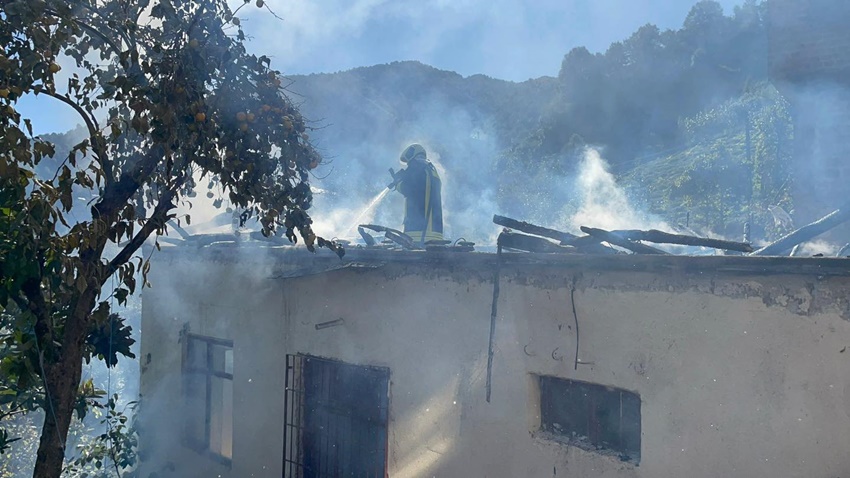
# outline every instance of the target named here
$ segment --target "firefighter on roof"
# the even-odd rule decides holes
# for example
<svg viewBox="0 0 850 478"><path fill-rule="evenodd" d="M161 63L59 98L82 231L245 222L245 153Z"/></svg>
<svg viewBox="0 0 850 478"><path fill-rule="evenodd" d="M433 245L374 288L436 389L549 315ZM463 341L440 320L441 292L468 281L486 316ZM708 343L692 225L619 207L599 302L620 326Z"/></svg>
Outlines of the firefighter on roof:
<svg viewBox="0 0 850 478"><path fill-rule="evenodd" d="M423 244L432 241L443 241L443 230L441 192L441 180L435 167L427 158L425 149L420 144L411 144L401 153L400 161L406 164L406 168L396 173L390 170L394 177L394 181L387 187L398 190L405 198L405 210L403 232L419 243Z"/></svg>

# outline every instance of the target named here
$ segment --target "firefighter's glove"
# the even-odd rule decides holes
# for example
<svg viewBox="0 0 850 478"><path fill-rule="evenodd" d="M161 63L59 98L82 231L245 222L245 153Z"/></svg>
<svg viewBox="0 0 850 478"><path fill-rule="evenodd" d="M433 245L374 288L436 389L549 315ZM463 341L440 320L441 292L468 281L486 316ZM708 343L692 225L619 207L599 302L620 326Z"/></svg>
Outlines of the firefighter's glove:
<svg viewBox="0 0 850 478"><path fill-rule="evenodd" d="M397 173L391 168L388 170L393 178L393 181L387 185L387 188L392 190L396 188L398 184L402 181L403 176L402 176L401 172Z"/></svg>

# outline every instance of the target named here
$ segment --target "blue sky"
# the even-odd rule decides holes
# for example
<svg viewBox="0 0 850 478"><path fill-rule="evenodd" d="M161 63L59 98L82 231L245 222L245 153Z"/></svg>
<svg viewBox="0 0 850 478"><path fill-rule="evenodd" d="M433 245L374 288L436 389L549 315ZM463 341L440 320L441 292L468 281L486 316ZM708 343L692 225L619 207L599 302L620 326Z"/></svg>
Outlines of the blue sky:
<svg viewBox="0 0 850 478"><path fill-rule="evenodd" d="M238 13L250 38L248 46L252 52L271 56L274 67L288 74L331 72L401 60L416 60L443 69L455 71L465 76L481 73L492 77L515 81L557 74L563 55L575 46L585 46L593 52L605 51L610 43L624 39L645 23L652 23L663 29L680 27L695 0L266 0L267 4L284 20L277 19L250 3ZM36 134L72 129L78 123L71 110L48 98L34 100L29 98L20 102L19 108L25 115L33 118ZM744 0L719 0L728 14Z"/></svg>

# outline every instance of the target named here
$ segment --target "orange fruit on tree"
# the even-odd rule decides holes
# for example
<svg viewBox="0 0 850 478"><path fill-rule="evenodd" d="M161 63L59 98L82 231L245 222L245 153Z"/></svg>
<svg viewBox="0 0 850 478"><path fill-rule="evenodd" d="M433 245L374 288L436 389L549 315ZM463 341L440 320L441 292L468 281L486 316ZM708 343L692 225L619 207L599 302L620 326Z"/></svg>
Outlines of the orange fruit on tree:
<svg viewBox="0 0 850 478"><path fill-rule="evenodd" d="M206 114L202 112L199 112L195 114L194 118L196 122L202 122L206 121Z"/></svg>
<svg viewBox="0 0 850 478"><path fill-rule="evenodd" d="M61 66L55 63L51 63L48 68L50 72L54 74L59 72L61 70Z"/></svg>
<svg viewBox="0 0 850 478"><path fill-rule="evenodd" d="M241 122L245 122L247 117L246 113L239 111L236 115L237 121Z"/></svg>

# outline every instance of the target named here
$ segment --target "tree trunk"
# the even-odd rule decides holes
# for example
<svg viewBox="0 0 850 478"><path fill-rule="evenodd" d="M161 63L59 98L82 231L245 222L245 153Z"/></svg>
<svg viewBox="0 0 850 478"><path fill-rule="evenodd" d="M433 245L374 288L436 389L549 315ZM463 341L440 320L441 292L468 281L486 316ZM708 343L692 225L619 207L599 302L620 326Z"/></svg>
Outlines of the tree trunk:
<svg viewBox="0 0 850 478"><path fill-rule="evenodd" d="M85 290L65 323L65 329L61 347L54 350L53 360L48 361L45 357L44 369L46 390L49 394L49 399L45 407L45 418L36 459L33 478L59 478L63 469L68 432L72 418L81 380L83 344L87 333L90 313L98 293L94 288Z"/></svg>
<svg viewBox="0 0 850 478"><path fill-rule="evenodd" d="M76 350L67 350L63 348L60 360L56 363L47 366L45 371L46 377L45 385L50 395L50 401L45 408L45 417L41 435L33 477L38 478L60 478L64 462L65 452L64 444L66 443L70 424L81 378L82 360L80 348L76 346Z"/></svg>

